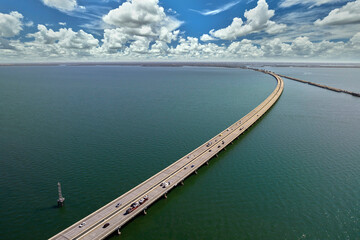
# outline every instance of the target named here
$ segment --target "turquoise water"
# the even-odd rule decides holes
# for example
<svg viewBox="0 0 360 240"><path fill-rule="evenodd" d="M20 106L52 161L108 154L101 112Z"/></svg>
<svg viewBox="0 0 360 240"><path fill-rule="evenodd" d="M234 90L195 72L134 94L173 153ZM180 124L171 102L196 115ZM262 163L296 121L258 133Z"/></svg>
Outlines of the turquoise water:
<svg viewBox="0 0 360 240"><path fill-rule="evenodd" d="M268 96L276 86L275 79L261 73L247 70L212 68L189 68L100 67L0 67L0 204L2 212L0 230L2 239L46 239L120 195L178 159L246 114ZM172 190L168 198L159 201L149 209L147 216L139 216L122 230L121 239L355 239L359 238L360 198L360 148L360 102L358 98L286 80L284 93L269 113L216 159L185 181L185 185ZM57 181L61 181L67 205L61 209L56 208ZM349 76L356 80L357 75L348 70Z"/></svg>

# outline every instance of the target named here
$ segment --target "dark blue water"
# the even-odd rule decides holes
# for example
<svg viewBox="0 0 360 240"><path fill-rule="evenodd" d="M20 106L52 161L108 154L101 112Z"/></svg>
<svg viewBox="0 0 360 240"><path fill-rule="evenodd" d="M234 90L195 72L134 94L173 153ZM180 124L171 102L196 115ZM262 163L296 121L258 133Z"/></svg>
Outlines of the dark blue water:
<svg viewBox="0 0 360 240"><path fill-rule="evenodd" d="M267 97L277 85L272 77L261 73L245 70L214 68L154 68L132 67L2 67L0 71L0 204L2 212L0 230L2 239L46 239L120 195L178 159L247 113ZM284 93L269 113L216 159L185 181L185 186L174 189L167 199L160 200L148 210L148 215L138 217L123 229L121 238L132 239L359 239L360 157L360 102L358 98L291 81L286 79ZM61 209L55 208L57 197L57 181L61 181L67 205ZM349 78L357 79L356 73L347 68Z"/></svg>

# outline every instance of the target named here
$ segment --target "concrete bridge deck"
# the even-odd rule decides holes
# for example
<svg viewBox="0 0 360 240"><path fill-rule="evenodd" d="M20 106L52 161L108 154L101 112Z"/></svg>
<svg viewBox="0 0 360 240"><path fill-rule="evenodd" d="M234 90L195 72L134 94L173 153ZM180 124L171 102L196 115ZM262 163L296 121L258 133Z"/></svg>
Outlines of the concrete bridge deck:
<svg viewBox="0 0 360 240"><path fill-rule="evenodd" d="M103 239L116 231L120 232L120 228L137 215L145 211L149 206L160 198L165 196L173 188L182 183L190 175L194 173L204 164L208 163L209 160L215 156L234 140L238 137L260 118L277 100L280 96L283 90L283 80L277 75L271 72L260 70L256 70L272 75L277 81L277 85L275 89L263 102L242 118L188 154L161 171L106 205L50 238L51 240L88 239ZM127 210L133 202L137 201L148 194L148 200L131 213L125 214ZM170 183L167 187L159 186L164 182ZM103 225L110 223L105 229ZM85 226L79 227L84 222ZM120 206L116 207L117 204L121 204Z"/></svg>

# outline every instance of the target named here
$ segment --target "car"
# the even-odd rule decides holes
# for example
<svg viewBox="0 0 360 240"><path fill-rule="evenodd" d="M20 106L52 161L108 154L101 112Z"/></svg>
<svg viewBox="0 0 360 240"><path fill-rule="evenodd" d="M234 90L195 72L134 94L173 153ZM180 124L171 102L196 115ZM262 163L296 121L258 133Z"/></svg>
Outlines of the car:
<svg viewBox="0 0 360 240"><path fill-rule="evenodd" d="M195 167L193 166L195 165L191 165L191 168Z"/></svg>
<svg viewBox="0 0 360 240"><path fill-rule="evenodd" d="M107 228L110 224L111 223L105 223L103 227L103 228Z"/></svg>
<svg viewBox="0 0 360 240"><path fill-rule="evenodd" d="M85 226L86 222L84 222L80 224L79 227L79 228L83 228L81 227Z"/></svg>
<svg viewBox="0 0 360 240"><path fill-rule="evenodd" d="M121 203L119 203L114 207L119 208L117 207L121 206Z"/></svg>

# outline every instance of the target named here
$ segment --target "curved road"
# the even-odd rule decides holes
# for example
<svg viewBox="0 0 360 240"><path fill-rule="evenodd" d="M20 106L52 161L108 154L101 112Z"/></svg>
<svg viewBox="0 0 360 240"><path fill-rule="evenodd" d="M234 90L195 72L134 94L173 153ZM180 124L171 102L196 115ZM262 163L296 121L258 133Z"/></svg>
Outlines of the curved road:
<svg viewBox="0 0 360 240"><path fill-rule="evenodd" d="M138 214L145 211L150 205L160 198L164 196L166 197L166 193L179 184L192 173L196 173L196 170L215 156L229 144L250 127L269 110L278 99L283 91L284 85L283 80L277 74L262 70L252 69L272 75L277 80L277 85L275 89L263 102L242 118L188 154L161 171L119 197L86 217L77 222L51 238L51 240L88 239L103 239L118 230L124 225ZM132 203L140 200L144 195L148 195L148 200L131 213L125 214L126 211ZM165 187L161 186L162 182L170 183ZM107 227L104 227L106 223Z"/></svg>

